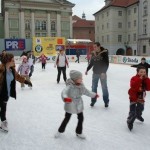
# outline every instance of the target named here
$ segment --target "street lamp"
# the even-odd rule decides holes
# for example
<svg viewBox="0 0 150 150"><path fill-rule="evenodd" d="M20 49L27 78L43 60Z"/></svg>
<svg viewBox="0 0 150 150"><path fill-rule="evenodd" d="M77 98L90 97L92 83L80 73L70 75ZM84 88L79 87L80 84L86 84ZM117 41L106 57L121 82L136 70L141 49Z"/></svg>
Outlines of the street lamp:
<svg viewBox="0 0 150 150"><path fill-rule="evenodd" d="M127 41L128 42L124 42L125 49L125 53L127 56L127 50L129 42Z"/></svg>

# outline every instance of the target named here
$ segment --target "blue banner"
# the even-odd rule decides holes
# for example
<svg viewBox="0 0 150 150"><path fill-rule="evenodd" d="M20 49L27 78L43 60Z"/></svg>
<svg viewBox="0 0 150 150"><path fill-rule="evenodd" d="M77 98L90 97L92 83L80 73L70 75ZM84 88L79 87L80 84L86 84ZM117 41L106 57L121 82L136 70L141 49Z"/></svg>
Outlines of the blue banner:
<svg viewBox="0 0 150 150"><path fill-rule="evenodd" d="M24 50L25 48L25 39L5 39L5 50L11 51L20 50Z"/></svg>

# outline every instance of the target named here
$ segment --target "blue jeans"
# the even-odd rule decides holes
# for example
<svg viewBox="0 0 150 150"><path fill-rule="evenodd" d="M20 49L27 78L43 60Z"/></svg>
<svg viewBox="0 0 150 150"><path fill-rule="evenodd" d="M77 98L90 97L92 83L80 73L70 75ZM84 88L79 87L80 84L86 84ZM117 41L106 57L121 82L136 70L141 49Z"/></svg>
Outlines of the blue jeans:
<svg viewBox="0 0 150 150"><path fill-rule="evenodd" d="M103 80L100 75L101 74L93 74L92 77L92 91L96 93L97 93L98 82L100 78L100 80L102 89L103 96L103 100L105 104L108 104L109 102L109 96L107 84L107 74ZM96 102L96 98L92 98L91 101L94 105Z"/></svg>

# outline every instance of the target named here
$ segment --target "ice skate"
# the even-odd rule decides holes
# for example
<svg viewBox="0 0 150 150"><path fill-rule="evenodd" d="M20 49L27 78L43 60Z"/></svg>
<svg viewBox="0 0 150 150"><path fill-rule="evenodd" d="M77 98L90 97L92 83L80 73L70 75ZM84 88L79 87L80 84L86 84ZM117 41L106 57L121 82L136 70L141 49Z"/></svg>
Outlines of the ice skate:
<svg viewBox="0 0 150 150"><path fill-rule="evenodd" d="M144 122L144 118L141 116L137 116L136 119L142 122Z"/></svg>
<svg viewBox="0 0 150 150"><path fill-rule="evenodd" d="M60 137L62 133L58 132L54 135L55 138L59 138Z"/></svg>
<svg viewBox="0 0 150 150"><path fill-rule="evenodd" d="M85 135L83 134L76 134L77 137L82 139L86 139Z"/></svg>
<svg viewBox="0 0 150 150"><path fill-rule="evenodd" d="M1 131L8 132L8 124L6 120L1 122L1 126L0 127Z"/></svg>

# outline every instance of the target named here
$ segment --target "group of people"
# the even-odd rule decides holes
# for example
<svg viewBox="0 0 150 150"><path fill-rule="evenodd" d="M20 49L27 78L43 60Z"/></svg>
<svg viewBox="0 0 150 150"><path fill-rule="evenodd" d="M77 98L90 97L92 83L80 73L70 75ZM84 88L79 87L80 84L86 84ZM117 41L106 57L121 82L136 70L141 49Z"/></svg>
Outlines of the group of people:
<svg viewBox="0 0 150 150"><path fill-rule="evenodd" d="M98 85L99 79L101 84L104 104L105 108L109 107L109 93L107 85L107 72L109 65L109 61L108 50L102 47L99 42L95 42L93 46L93 50L90 61L85 71L85 75L88 75L88 71L93 67L92 84L92 91L90 91L84 86L83 81L82 72L75 70L70 70L70 79L67 79L66 74L66 67L69 67L69 62L65 54L65 50L60 50L59 54L56 57L54 67L57 67L58 72L57 79L57 83L61 82L60 81L60 76L62 71L63 77L66 86L61 93L61 96L65 106L65 117L62 122L59 128L57 133L55 134L55 138L57 138L64 132L72 114L77 114L78 121L77 126L75 131L78 138L86 139L83 133L83 123L84 119L83 110L83 104L82 95L85 95L91 97L91 102L90 106L93 108L99 96L97 92ZM7 53L1 56L0 75L0 115L2 123L1 124L1 129L8 131L7 125L6 112L6 108L7 102L10 96L16 98L15 83L15 79L23 84L21 85L24 86L23 82L24 83L32 87L32 83L26 75L26 71L28 75L29 67L31 64L28 67L27 61L34 64L34 61L28 58L32 58L32 52L27 59L26 55L23 58L23 63L26 69L22 77L17 73L21 70L19 65L18 72L14 69L15 64L14 63L14 55ZM129 115L127 119L127 124L129 129L132 130L135 119L137 119L143 122L144 118L142 117L142 113L144 109L145 92L150 90L150 80L148 77L148 68L150 68L150 65L145 62L143 57L141 64L131 66L133 67L137 67L137 74L131 78L130 84L129 95L130 104ZM43 55L38 58L44 63L47 58ZM42 68L45 68L42 63ZM44 61L41 60L44 59Z"/></svg>

